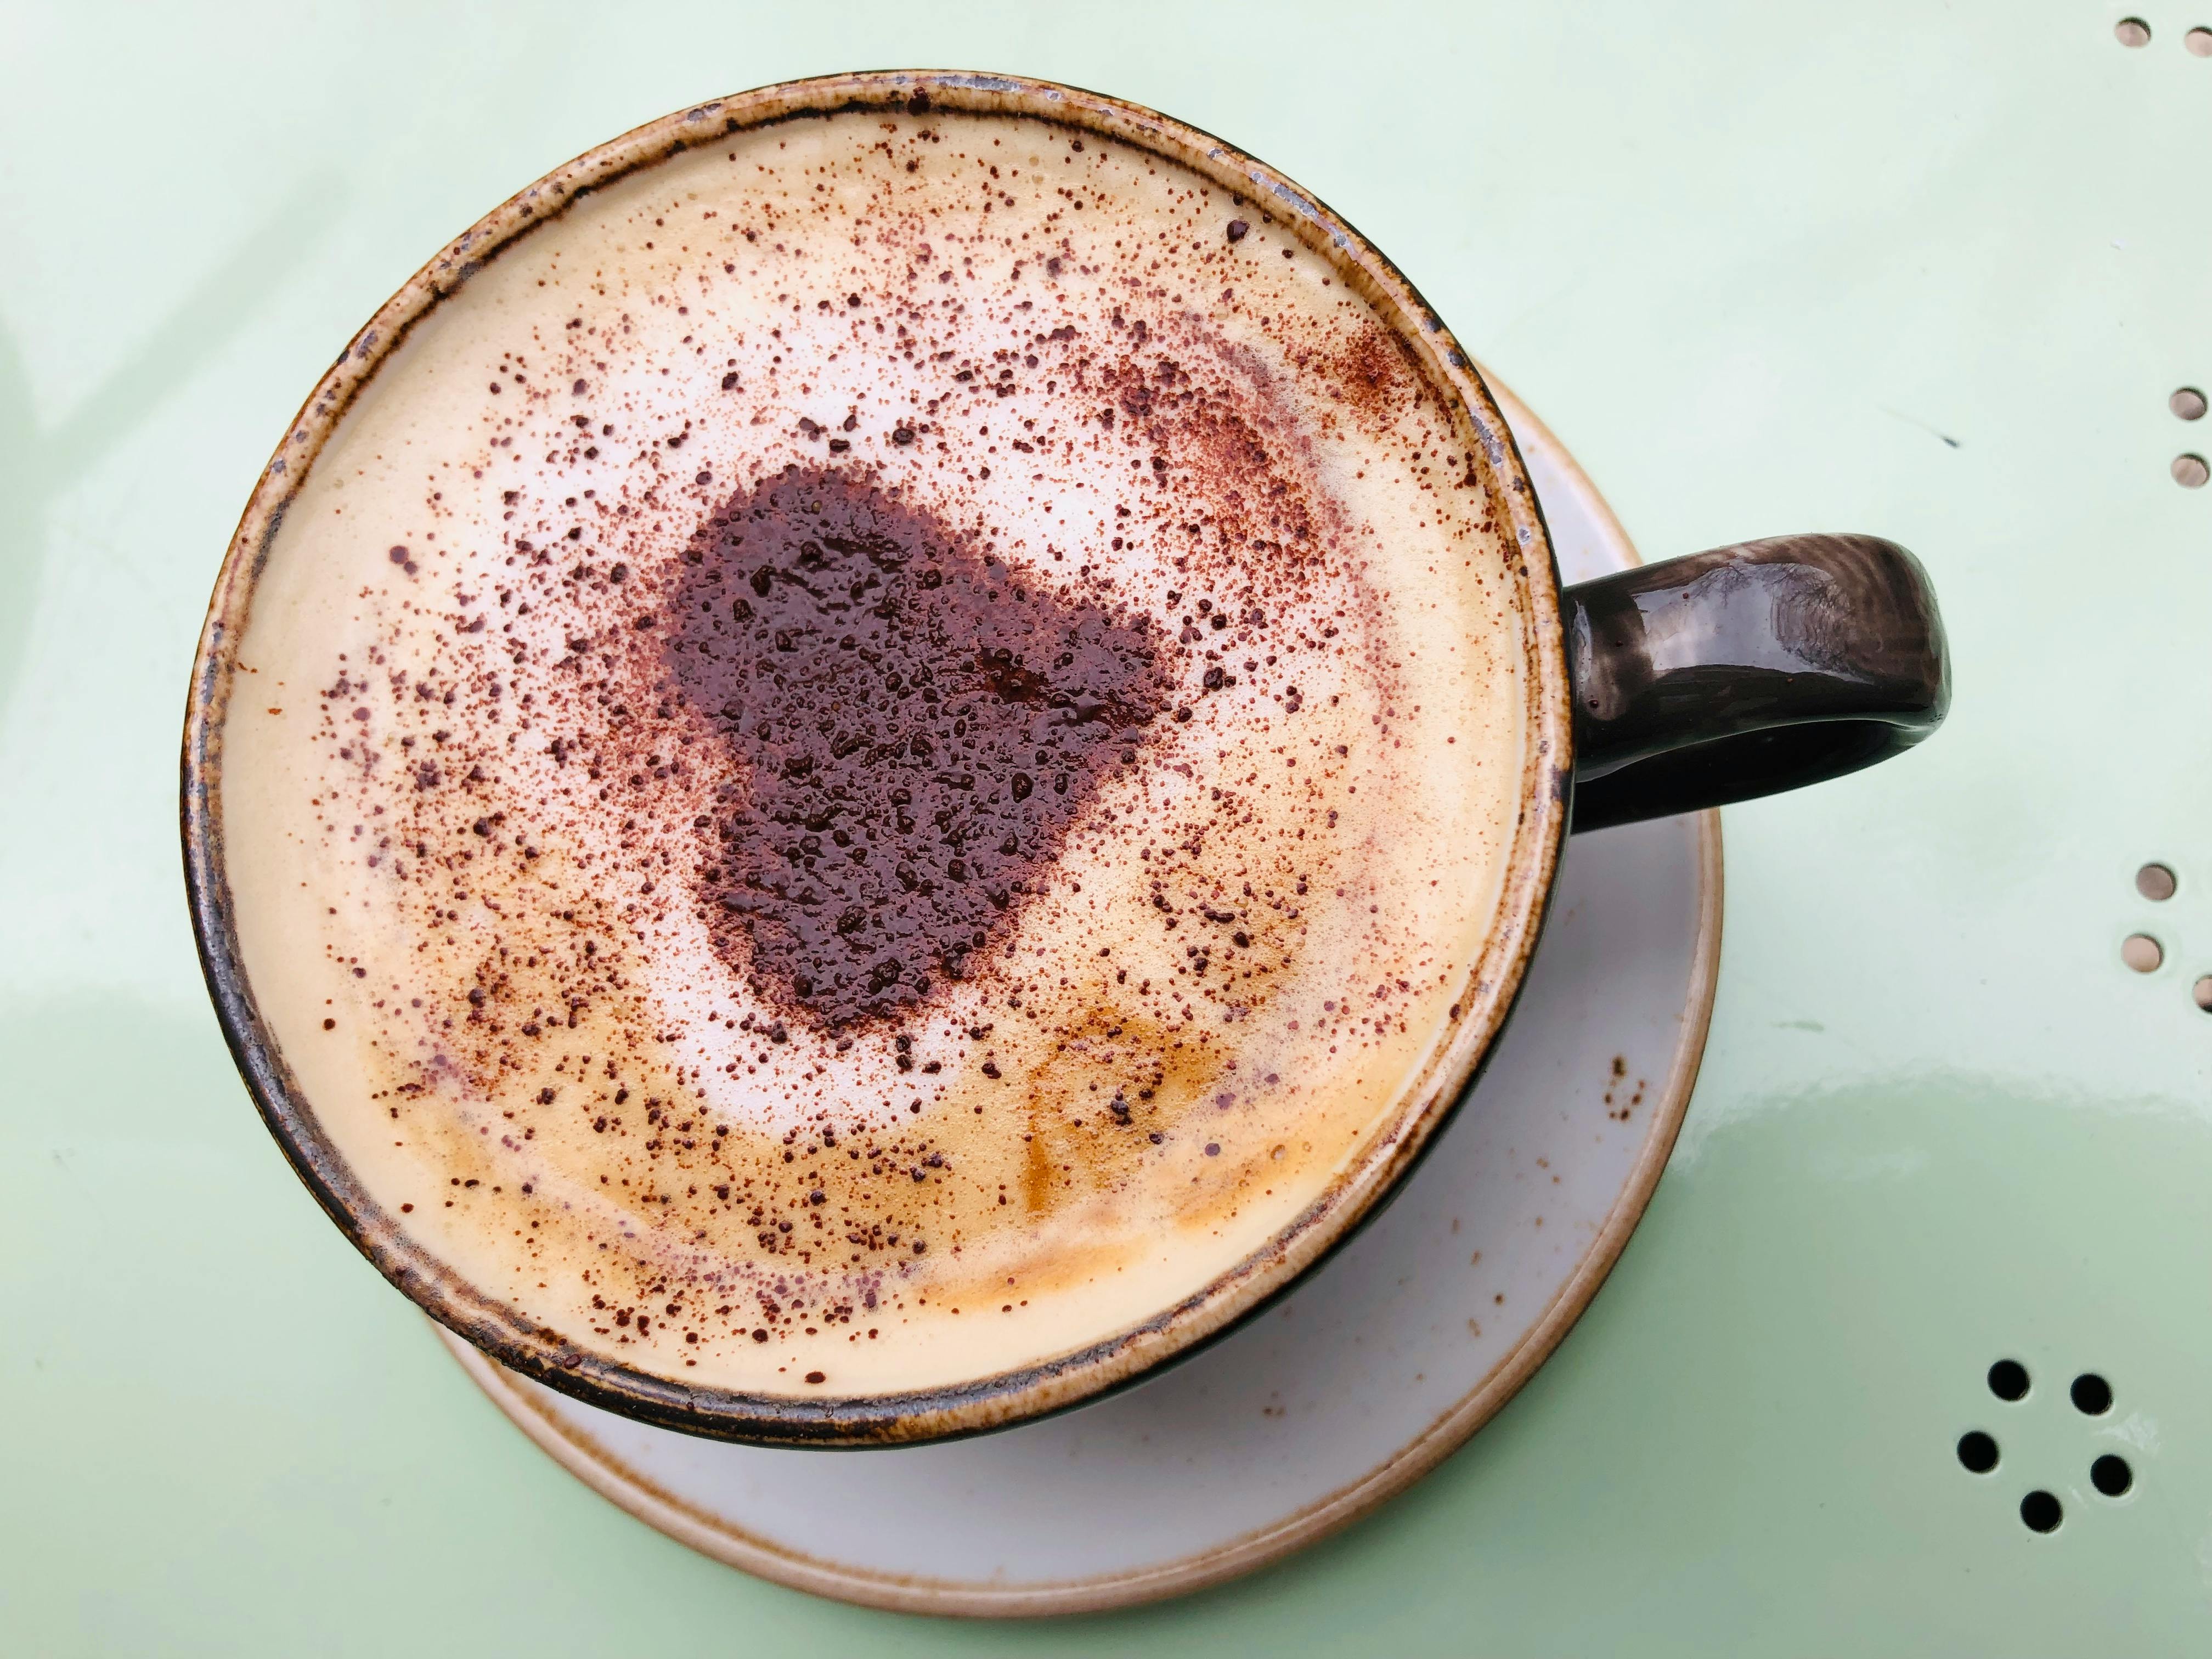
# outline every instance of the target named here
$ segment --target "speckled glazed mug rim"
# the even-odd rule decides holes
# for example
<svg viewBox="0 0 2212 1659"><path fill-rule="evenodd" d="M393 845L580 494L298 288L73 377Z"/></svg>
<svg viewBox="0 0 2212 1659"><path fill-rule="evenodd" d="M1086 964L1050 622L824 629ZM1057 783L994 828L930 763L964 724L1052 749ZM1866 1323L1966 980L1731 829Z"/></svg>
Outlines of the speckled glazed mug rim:
<svg viewBox="0 0 2212 1659"><path fill-rule="evenodd" d="M1469 1089L1519 993L1553 889L1572 804L1572 721L1559 577L1536 499L1505 419L1466 354L1411 283L1352 227L1272 168L1204 132L1145 108L1084 90L1025 78L939 71L866 71L783 83L684 109L589 150L503 203L418 270L356 335L303 404L256 485L220 572L197 653L183 738L181 813L186 884L203 969L223 1031L249 1091L295 1170L331 1218L379 1271L442 1324L504 1365L566 1394L644 1422L712 1437L780 1444L854 1447L909 1443L991 1431L1079 1404L1195 1351L1257 1312L1348 1239L1403 1182ZM225 865L221 793L222 744L237 647L285 510L349 409L410 331L496 255L594 191L684 151L744 131L865 109L921 114L931 109L1021 116L1146 149L1200 173L1289 228L1331 264L1400 337L1445 397L1488 500L1495 503L1522 630L1525 706L1520 807L1497 908L1445 1039L1398 1101L1388 1131L1269 1242L1177 1304L1073 1352L960 1384L862 1397L785 1396L690 1387L582 1350L471 1284L404 1234L356 1177L317 1119L256 1003L240 951Z"/></svg>

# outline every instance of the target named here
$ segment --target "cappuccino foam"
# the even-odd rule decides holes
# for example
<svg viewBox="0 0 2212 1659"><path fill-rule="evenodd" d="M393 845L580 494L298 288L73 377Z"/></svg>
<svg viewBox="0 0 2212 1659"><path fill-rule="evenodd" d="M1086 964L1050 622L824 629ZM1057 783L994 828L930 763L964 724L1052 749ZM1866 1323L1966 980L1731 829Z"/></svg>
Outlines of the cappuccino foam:
<svg viewBox="0 0 2212 1659"><path fill-rule="evenodd" d="M675 154L592 192L491 255L395 346L299 483L255 586L222 747L226 868L252 993L319 1124L398 1230L539 1329L651 1375L757 1394L868 1395L975 1380L1074 1351L1171 1308L1274 1240L1399 1124L1407 1090L1445 1041L1500 895L1523 775L1522 626L1495 516L1440 392L1334 263L1249 202L1154 152L1025 117L891 110L789 120Z"/></svg>

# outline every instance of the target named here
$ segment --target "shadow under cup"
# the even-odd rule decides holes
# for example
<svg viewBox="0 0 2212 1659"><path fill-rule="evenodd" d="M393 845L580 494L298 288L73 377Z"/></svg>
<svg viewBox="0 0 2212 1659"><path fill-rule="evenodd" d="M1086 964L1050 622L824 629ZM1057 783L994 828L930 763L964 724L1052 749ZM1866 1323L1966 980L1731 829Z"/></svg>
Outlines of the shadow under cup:
<svg viewBox="0 0 2212 1659"><path fill-rule="evenodd" d="M993 1430L1080 1403L1218 1338L1313 1268L1400 1186L1468 1088L1513 1005L1540 929L1566 834L1736 800L1836 775L1901 751L1935 728L1948 705L1948 659L1931 592L1911 556L1871 537L1802 537L1745 544L1561 590L1536 501L1503 416L1466 356L1406 279L1354 230L1267 166L1159 114L1076 89L998 76L887 72L831 77L767 88L673 114L578 158L502 205L431 261L379 312L309 398L254 491L220 574L197 659L184 738L182 814L187 884L204 973L234 1056L271 1132L327 1213L385 1276L445 1325L505 1365L590 1403L687 1433L766 1443L850 1447L910 1443ZM508 247L593 192L691 149L778 124L870 109L909 118L932 110L1018 115L1151 152L1208 180L1316 255L1385 322L1444 403L1504 545L1524 658L1520 799L1496 906L1448 1025L1382 1127L1285 1226L1200 1290L1044 1360L937 1387L843 1397L698 1388L595 1350L492 1294L417 1242L341 1155L264 1018L240 951L236 907L225 866L222 751L252 599L283 521L332 435L409 333Z"/></svg>

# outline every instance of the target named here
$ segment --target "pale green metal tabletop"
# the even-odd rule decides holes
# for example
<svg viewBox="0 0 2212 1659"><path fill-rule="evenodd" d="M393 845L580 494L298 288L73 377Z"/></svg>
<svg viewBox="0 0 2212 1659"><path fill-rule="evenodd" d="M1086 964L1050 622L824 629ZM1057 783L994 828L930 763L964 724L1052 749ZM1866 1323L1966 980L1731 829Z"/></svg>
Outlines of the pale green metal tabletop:
<svg viewBox="0 0 2212 1659"><path fill-rule="evenodd" d="M2212 499L2169 471L2212 436L2168 410L2176 388L2212 385L2212 65L2171 0L1792 5L668 4L13 6L0 13L0 1655L905 1652L2153 1655L2203 1650L2212 1627L2212 1023L2191 989L2212 967ZM1008 70L1098 88L1194 121L1278 165L1362 227L1573 450L1650 558L1781 531L1871 531L1922 554L1949 620L1957 697L1948 727L1905 760L1814 792L1730 810L1720 1000L1686 1127L1644 1222L1597 1303L1521 1397L1413 1492L1319 1547L1230 1586L1136 1612L1022 1626L932 1621L811 1600L689 1553L574 1482L507 1425L294 1180L236 1079L201 988L181 894L174 814L177 735L199 614L236 514L289 413L358 324L427 256L510 191L616 131L711 94L836 69L900 65ZM1974 1428L2000 1442L1996 1471L1968 1473L1954 1446ZM2066 1388L2083 1370L2110 1380L2112 1409L2084 1415ZM2124 1455L2134 1485L2109 1498L2087 1473L2101 1453ZM2002 1358L2027 1366L2027 1396L2000 1401L1984 1376ZM2022 1524L2030 1487L2062 1500L2057 1531ZM2175 872L2171 899L2136 891L2147 860ZM2152 972L2122 963L2133 933L2159 943Z"/></svg>

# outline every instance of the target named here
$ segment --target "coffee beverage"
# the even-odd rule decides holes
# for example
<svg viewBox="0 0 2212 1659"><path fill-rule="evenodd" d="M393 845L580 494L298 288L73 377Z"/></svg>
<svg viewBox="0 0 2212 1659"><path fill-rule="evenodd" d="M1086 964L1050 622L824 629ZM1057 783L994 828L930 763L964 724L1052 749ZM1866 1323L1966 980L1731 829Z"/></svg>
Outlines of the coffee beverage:
<svg viewBox="0 0 2212 1659"><path fill-rule="evenodd" d="M1937 727L1949 699L1944 636L1924 572L1905 550L1869 536L1772 538L1559 590L1533 493L1499 413L1450 336L1382 255L1277 173L1167 118L1077 90L992 76L882 72L775 87L679 112L577 159L495 211L399 290L325 377L258 484L216 588L185 728L184 850L202 963L242 1073L295 1168L365 1255L440 1320L506 1364L652 1424L771 1443L880 1443L983 1430L1080 1401L1193 1347L1296 1279L1406 1177L1492 1045L1523 979L1566 835L1796 788L1905 751Z"/></svg>
<svg viewBox="0 0 2212 1659"><path fill-rule="evenodd" d="M1411 1092L1449 1038L1506 883L1531 746L1518 555L1451 398L1306 227L1158 150L1026 113L933 107L919 98L768 122L631 167L486 253L393 344L314 453L263 541L221 735L222 861L258 1017L380 1224L565 1352L699 1390L854 1400L975 1383L1134 1332L1294 1236L1339 1182L1402 1129Z"/></svg>

